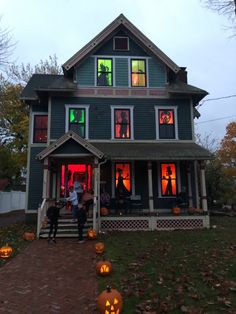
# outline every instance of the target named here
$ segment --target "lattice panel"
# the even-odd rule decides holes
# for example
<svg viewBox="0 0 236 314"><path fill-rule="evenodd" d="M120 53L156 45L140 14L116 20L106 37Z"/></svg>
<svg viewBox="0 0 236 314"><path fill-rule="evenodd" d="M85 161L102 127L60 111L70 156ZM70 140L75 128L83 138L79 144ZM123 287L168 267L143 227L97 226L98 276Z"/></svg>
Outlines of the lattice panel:
<svg viewBox="0 0 236 314"><path fill-rule="evenodd" d="M148 220L109 220L105 221L102 221L101 224L101 229L106 230L149 230L149 224Z"/></svg>
<svg viewBox="0 0 236 314"><path fill-rule="evenodd" d="M162 219L164 220L157 220L157 229L161 230L180 229L196 229L203 228L203 220L201 219L184 219L166 220Z"/></svg>

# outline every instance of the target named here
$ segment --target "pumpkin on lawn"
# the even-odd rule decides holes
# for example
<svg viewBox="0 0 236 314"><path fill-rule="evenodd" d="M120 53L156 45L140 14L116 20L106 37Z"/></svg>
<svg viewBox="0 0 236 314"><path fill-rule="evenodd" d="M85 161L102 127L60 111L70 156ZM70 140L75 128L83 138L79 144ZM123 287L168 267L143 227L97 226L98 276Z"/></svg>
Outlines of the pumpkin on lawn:
<svg viewBox="0 0 236 314"><path fill-rule="evenodd" d="M180 215L181 211L181 208L177 206L174 206L172 209L172 213L175 215Z"/></svg>
<svg viewBox="0 0 236 314"><path fill-rule="evenodd" d="M3 258L9 258L12 254L13 250L11 246L7 246L9 245L7 243L6 245L0 248L0 257Z"/></svg>
<svg viewBox="0 0 236 314"><path fill-rule="evenodd" d="M103 216L107 216L109 213L109 212L108 208L104 207L101 207L100 212L102 217Z"/></svg>
<svg viewBox="0 0 236 314"><path fill-rule="evenodd" d="M99 261L98 263L97 261L96 268L96 273L101 276L106 276L110 275L110 274L112 270L112 266L110 262L108 261Z"/></svg>
<svg viewBox="0 0 236 314"><path fill-rule="evenodd" d="M23 235L23 239L27 240L28 241L33 241L35 238L35 234L32 232L25 232Z"/></svg>
<svg viewBox="0 0 236 314"><path fill-rule="evenodd" d="M102 254L104 251L105 247L104 243L100 242L99 242L95 244L95 250L97 254Z"/></svg>
<svg viewBox="0 0 236 314"><path fill-rule="evenodd" d="M92 239L90 240L95 239L97 238L97 234L95 230L91 228L90 228L87 233L87 234L88 239Z"/></svg>
<svg viewBox="0 0 236 314"><path fill-rule="evenodd" d="M97 305L98 310L100 314L120 314L122 310L123 306L123 301L121 295L116 289L112 289L112 288L108 286L106 290L105 290L98 296Z"/></svg>

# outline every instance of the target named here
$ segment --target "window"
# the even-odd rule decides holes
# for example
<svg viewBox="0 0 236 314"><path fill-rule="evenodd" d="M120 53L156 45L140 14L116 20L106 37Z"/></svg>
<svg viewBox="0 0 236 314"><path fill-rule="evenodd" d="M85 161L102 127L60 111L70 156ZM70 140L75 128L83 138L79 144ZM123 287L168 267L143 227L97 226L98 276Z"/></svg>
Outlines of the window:
<svg viewBox="0 0 236 314"><path fill-rule="evenodd" d="M146 86L146 65L145 60L131 59L131 86L144 87Z"/></svg>
<svg viewBox="0 0 236 314"><path fill-rule="evenodd" d="M48 120L48 115L46 115L36 114L38 115L34 115L34 119L33 138L33 143L47 143L47 138Z"/></svg>
<svg viewBox="0 0 236 314"><path fill-rule="evenodd" d="M131 193L131 167L130 163L115 163L115 186L116 194L120 194L120 193L128 195Z"/></svg>
<svg viewBox="0 0 236 314"><path fill-rule="evenodd" d="M87 137L86 136L85 132L86 120L85 108L69 108L69 130L72 130L78 134L83 138Z"/></svg>
<svg viewBox="0 0 236 314"><path fill-rule="evenodd" d="M176 174L176 165L173 163L163 163L159 166L161 166L161 195L164 196L176 196L177 187Z"/></svg>
<svg viewBox="0 0 236 314"><path fill-rule="evenodd" d="M157 138L162 139L176 139L178 138L177 129L177 108L175 107L171 107L163 108L155 107L156 111L157 131Z"/></svg>
<svg viewBox="0 0 236 314"><path fill-rule="evenodd" d="M115 133L115 138L125 138L130 139L130 110L128 109L115 109L114 112L114 119L115 123L114 128L115 126L114 135Z"/></svg>
<svg viewBox="0 0 236 314"><path fill-rule="evenodd" d="M113 48L114 50L127 51L129 50L129 38L127 37L114 37L113 40Z"/></svg>
<svg viewBox="0 0 236 314"><path fill-rule="evenodd" d="M98 58L97 61L97 86L111 86L113 85L112 68L112 59Z"/></svg>

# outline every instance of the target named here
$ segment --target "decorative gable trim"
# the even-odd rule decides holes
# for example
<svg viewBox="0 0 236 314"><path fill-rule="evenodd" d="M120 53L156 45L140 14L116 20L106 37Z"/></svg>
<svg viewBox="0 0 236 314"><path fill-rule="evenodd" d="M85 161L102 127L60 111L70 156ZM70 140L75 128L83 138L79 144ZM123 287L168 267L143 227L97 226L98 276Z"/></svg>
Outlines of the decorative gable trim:
<svg viewBox="0 0 236 314"><path fill-rule="evenodd" d="M42 160L48 156L57 149L69 140L72 139L82 146L95 156L100 159L104 156L104 153L99 150L95 147L82 138L77 134L71 130L65 134L55 142L48 147L46 148L42 151L36 156L36 159Z"/></svg>
<svg viewBox="0 0 236 314"><path fill-rule="evenodd" d="M147 49L151 54L155 56L161 60L172 70L176 73L180 71L180 67L177 65L165 54L151 41L137 28L121 13L117 18L95 37L86 45L75 54L66 62L62 66L64 71L68 71L80 61L85 57L92 53L97 47L100 44L105 40L121 25L122 25L134 35Z"/></svg>

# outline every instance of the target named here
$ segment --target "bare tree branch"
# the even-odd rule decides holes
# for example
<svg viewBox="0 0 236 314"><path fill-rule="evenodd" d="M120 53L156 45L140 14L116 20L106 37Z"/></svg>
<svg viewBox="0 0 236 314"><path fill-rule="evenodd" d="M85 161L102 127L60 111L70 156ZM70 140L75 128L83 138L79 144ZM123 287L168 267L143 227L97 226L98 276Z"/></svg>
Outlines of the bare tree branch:
<svg viewBox="0 0 236 314"><path fill-rule="evenodd" d="M10 30L7 28L2 28L1 24L0 27L0 69L4 69L5 67L9 65L10 62L9 59L13 52L15 48L16 44L13 40ZM1 22L1 16L0 18L0 24Z"/></svg>

